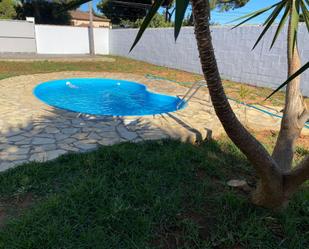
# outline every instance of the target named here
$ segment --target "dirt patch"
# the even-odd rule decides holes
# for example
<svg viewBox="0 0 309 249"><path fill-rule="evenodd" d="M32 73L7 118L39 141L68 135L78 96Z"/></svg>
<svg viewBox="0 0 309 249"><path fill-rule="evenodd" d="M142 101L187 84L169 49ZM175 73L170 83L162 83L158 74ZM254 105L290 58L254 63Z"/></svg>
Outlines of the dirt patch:
<svg viewBox="0 0 309 249"><path fill-rule="evenodd" d="M32 193L26 193L24 196L20 197L16 200L16 206L20 209L24 209L29 207L33 204L34 200L34 197Z"/></svg>
<svg viewBox="0 0 309 249"><path fill-rule="evenodd" d="M255 135L258 140L270 145L270 146L274 146L279 132L270 130L267 131L264 131L256 132ZM308 150L309 148L309 135L301 135L297 141L296 144L296 146L302 147Z"/></svg>
<svg viewBox="0 0 309 249"><path fill-rule="evenodd" d="M2 227L6 218L6 213L4 208L2 207L0 207L0 227Z"/></svg>
<svg viewBox="0 0 309 249"><path fill-rule="evenodd" d="M183 202L184 212L177 215L175 222L165 227L158 228L157 237L152 241L152 245L157 248L166 249L191 248L193 249L201 247L197 244L197 240L204 241L210 241L212 238L212 230L218 221L218 217L215 216L213 212L215 208L207 203L204 204L201 212L193 210L189 205L188 207L189 200L184 200ZM225 247L219 242L212 241L212 248L217 249L245 249L237 243L233 246L228 248ZM196 172L196 177L197 181L202 181L208 177L205 169L198 168ZM217 192L222 192L225 187L223 182L215 177L211 177L212 181L216 186ZM249 197L249 193L236 188L237 193L243 196ZM191 231L195 229L195 233Z"/></svg>
<svg viewBox="0 0 309 249"><path fill-rule="evenodd" d="M8 219L12 217L15 217L19 215L26 209L30 207L31 207L34 202L34 195L31 193L27 193L23 195L14 196L16 197L12 198L0 200L0 227L3 227Z"/></svg>
<svg viewBox="0 0 309 249"><path fill-rule="evenodd" d="M304 147L305 149L309 149L309 135L301 135L297 142L297 145L300 146Z"/></svg>
<svg viewBox="0 0 309 249"><path fill-rule="evenodd" d="M193 223L198 227L197 235L200 240L206 241L211 239L211 235L212 229L217 221L215 217L210 215L210 216L191 211L189 211L179 216L179 221L178 219L177 225L172 225L164 229L159 235L152 243L155 247L163 249L167 249L190 248L200 248L200 246L196 244L196 238L188 236L190 227L188 224ZM243 247L237 244L234 246L228 248L218 245L214 242L211 248L218 249L243 249Z"/></svg>

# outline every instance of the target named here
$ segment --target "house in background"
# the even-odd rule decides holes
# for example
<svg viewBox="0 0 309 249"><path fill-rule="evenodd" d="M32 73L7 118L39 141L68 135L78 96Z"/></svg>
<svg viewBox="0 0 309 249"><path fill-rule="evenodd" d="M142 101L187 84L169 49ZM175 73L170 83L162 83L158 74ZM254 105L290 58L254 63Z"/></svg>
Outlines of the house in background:
<svg viewBox="0 0 309 249"><path fill-rule="evenodd" d="M83 27L88 27L89 25L89 12L85 12L76 10L77 11L70 11L71 19L71 24L72 26ZM99 16L94 14L93 17L93 27L97 28L101 27L100 28L104 27L105 28L109 28L111 27L111 23L109 19L105 17Z"/></svg>

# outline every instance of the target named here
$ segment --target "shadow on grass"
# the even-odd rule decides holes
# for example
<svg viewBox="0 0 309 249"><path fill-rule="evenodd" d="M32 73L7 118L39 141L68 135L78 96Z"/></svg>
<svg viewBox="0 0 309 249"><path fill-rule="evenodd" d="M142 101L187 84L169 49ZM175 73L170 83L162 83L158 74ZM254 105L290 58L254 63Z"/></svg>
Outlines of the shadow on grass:
<svg viewBox="0 0 309 249"><path fill-rule="evenodd" d="M158 140L158 141L134 143L123 143L111 146L104 146L95 151L87 153L65 155L53 161L23 165L0 174L0 193L3 200L18 198L22 199L30 194L34 202L17 216L7 219L4 227L0 229L0 248L157 248L306 248L309 242L304 230L308 224L306 201L307 192L300 193L292 203L291 207L284 213L277 214L251 205L246 194L232 190L224 183L233 176L254 180L249 166L233 145L223 142L207 142L198 146L171 140Z"/></svg>

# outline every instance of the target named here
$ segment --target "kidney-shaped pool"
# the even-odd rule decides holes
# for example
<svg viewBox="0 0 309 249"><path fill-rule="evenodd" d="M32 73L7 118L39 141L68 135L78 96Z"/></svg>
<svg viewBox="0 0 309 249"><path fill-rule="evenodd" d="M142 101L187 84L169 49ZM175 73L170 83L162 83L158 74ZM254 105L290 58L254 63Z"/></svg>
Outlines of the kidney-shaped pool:
<svg viewBox="0 0 309 249"><path fill-rule="evenodd" d="M177 111L184 107L180 98L172 96L153 93L147 90L146 86L135 82L120 80L100 78L76 78L74 79L67 79L55 80L42 83L34 89L34 95L43 102L51 106L80 113L99 115L130 116L137 116L159 114Z"/></svg>

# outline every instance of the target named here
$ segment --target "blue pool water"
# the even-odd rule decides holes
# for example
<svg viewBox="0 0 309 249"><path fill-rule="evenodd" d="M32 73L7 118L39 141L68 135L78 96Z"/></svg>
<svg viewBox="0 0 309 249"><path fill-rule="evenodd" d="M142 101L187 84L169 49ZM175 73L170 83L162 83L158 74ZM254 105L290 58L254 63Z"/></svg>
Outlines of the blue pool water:
<svg viewBox="0 0 309 249"><path fill-rule="evenodd" d="M80 113L100 115L131 116L159 114L176 111L181 99L177 97L153 93L147 90L147 89L144 85L129 81L98 78L77 78L75 79L64 79L51 81L40 84L34 90L34 95L43 102L51 106Z"/></svg>

